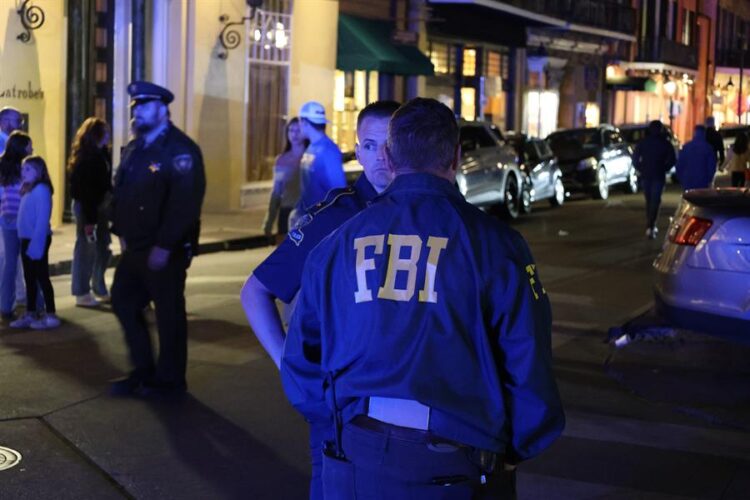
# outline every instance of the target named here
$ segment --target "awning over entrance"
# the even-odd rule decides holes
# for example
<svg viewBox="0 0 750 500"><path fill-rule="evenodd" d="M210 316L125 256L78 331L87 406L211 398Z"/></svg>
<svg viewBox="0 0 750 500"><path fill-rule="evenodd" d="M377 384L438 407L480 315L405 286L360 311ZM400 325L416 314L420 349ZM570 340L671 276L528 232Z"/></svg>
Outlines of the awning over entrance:
<svg viewBox="0 0 750 500"><path fill-rule="evenodd" d="M343 14L339 16L337 50L337 69L345 71L366 70L402 75L434 75L434 68L429 59L414 46L395 44L391 39L395 27L391 22L360 18Z"/></svg>
<svg viewBox="0 0 750 500"><path fill-rule="evenodd" d="M657 88L657 84L653 79L646 77L631 77L626 76L618 78L606 78L606 86L607 90L637 91L656 92Z"/></svg>

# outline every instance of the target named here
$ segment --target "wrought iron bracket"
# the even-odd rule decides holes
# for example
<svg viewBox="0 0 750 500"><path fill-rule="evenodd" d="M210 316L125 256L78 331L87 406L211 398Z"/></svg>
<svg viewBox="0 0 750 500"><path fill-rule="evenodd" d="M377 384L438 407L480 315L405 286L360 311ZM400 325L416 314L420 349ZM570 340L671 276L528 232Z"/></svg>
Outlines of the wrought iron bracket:
<svg viewBox="0 0 750 500"><path fill-rule="evenodd" d="M219 35L219 41L223 49L219 52L218 57L223 60L226 60L228 56L228 51L237 48L241 43L243 35L236 29L233 27L240 26L244 26L245 22L254 18L254 8L251 16L244 17L238 21L230 21L228 15L223 15L219 17L219 21L225 25Z"/></svg>
<svg viewBox="0 0 750 500"><path fill-rule="evenodd" d="M41 28L45 21L45 14L42 8L36 5L30 5L33 0L24 0L17 12L20 18L23 27L25 31L17 36L17 39L24 43L29 43L31 39L31 31Z"/></svg>

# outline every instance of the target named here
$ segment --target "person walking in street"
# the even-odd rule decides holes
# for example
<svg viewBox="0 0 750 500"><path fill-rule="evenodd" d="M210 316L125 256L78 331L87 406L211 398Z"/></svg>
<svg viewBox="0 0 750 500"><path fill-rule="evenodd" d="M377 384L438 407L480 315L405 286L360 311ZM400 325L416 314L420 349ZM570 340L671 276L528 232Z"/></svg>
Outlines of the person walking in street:
<svg viewBox="0 0 750 500"><path fill-rule="evenodd" d="M706 131L705 127L701 125L697 125L694 130L693 139L685 144L679 154L676 166L676 171L678 179L684 190L704 188L710 187L713 181L716 169L716 154L714 148L706 141Z"/></svg>
<svg viewBox="0 0 750 500"><path fill-rule="evenodd" d="M283 153L276 158L274 169L273 186L268 209L263 224L263 230L266 237L274 244L282 239L288 233L288 224L290 213L300 198L300 161L309 142L302 137L300 130L299 120L296 116L290 120L285 129L286 146ZM273 240L273 226L275 222L277 226L277 238Z"/></svg>
<svg viewBox="0 0 750 500"><path fill-rule="evenodd" d="M8 138L13 131L20 130L23 125L23 119L21 113L15 107L7 106L0 109L0 155L4 152Z"/></svg>
<svg viewBox="0 0 750 500"><path fill-rule="evenodd" d="M725 161L725 150L723 140L715 126L715 120L713 116L708 116L705 121L706 139L713 149L717 158L717 165L723 165Z"/></svg>
<svg viewBox="0 0 750 500"><path fill-rule="evenodd" d="M133 369L130 375L111 384L111 393L116 396L135 395L178 395L186 391L187 337L187 323L184 293L187 269L197 252L201 210L206 184L202 154L198 145L170 122L168 105L175 98L169 90L149 82L137 81L128 85L133 127L137 137L124 148L115 180L112 205L112 232L120 237L122 254L116 269L111 292L113 309L123 329ZM154 360L152 345L143 310L150 301L154 303L159 340L158 360Z"/></svg>
<svg viewBox="0 0 750 500"><path fill-rule="evenodd" d="M658 229L656 224L661 203L661 198L665 183L666 173L675 165L676 159L674 148L664 134L664 128L661 122L657 120L649 123L647 135L636 147L633 157L633 164L640 176L646 204L646 236L651 239L655 239L658 233Z"/></svg>
<svg viewBox="0 0 750 500"><path fill-rule="evenodd" d="M309 252L322 240L348 219L361 211L380 193L384 191L392 179L392 174L385 161L385 145L389 120L400 104L393 101L378 101L368 105L358 114L357 131L358 142L355 147L356 156L363 169L363 173L353 186L331 190L323 202L316 206L301 219L304 223L289 233L281 245L258 266L249 277L241 291L241 301L249 323L260 342L276 365L280 366L285 334L283 321L275 304L276 298L288 305L292 304L299 289L303 271ZM332 437L332 421L324 407L315 416L307 419L310 426L310 444L312 467L312 478L310 488L310 499L322 499L322 442Z"/></svg>
<svg viewBox="0 0 750 500"><path fill-rule="evenodd" d="M61 321L56 315L54 292L49 275L48 253L51 244L52 234L50 223L53 189L46 163L40 156L30 156L23 159L21 178L22 176L21 198L17 221L26 288L27 311L24 316L10 323L10 327L17 328L48 329L59 327ZM38 288L40 289L44 300L45 312L36 317L35 313Z"/></svg>
<svg viewBox="0 0 750 500"><path fill-rule="evenodd" d="M22 160L33 152L32 141L28 135L20 131L13 131L9 137L5 145L4 153L0 156L0 226L2 230L2 257L0 261L0 267L2 275L0 290L0 310L3 321L11 321L15 319L14 302L26 304L26 288L24 283L22 267L19 263L21 259L20 244L18 233L17 220L21 199L22 176L21 171Z"/></svg>
<svg viewBox="0 0 750 500"><path fill-rule="evenodd" d="M342 163L342 155L338 147L326 134L326 126L328 122L323 105L313 100L304 104L300 109L299 115L301 135L310 142L301 160L300 169L301 194L291 221L292 223L307 210L322 200L331 189L345 187L346 183Z"/></svg>
<svg viewBox="0 0 750 500"><path fill-rule="evenodd" d="M750 161L750 150L748 136L744 133L740 133L737 137L727 156L726 162L722 166L722 170L726 169L730 172L731 178L731 183L732 187L743 187L745 184L745 179L748 172L748 165Z"/></svg>
<svg viewBox="0 0 750 500"><path fill-rule="evenodd" d="M76 305L83 307L95 307L100 305L100 301L108 301L109 297L104 275L110 259L109 207L112 189L112 176L108 148L110 134L108 125L102 119L91 117L83 122L75 136L67 166L70 178L72 209L76 224L76 236L71 273L71 285L72 293L76 298ZM92 296L92 288L97 297Z"/></svg>
<svg viewBox="0 0 750 500"><path fill-rule="evenodd" d="M324 240L307 257L314 265L305 267L297 304L286 339L281 364L282 384L291 403L309 419L325 406L334 422L334 438L326 444L323 460L323 498L515 498L514 469L520 462L538 455L561 435L565 419L552 368L550 304L527 245L518 232L466 202L454 184L460 156L458 123L451 109L433 99L416 98L399 108L389 123L386 157L396 178L373 203Z"/></svg>

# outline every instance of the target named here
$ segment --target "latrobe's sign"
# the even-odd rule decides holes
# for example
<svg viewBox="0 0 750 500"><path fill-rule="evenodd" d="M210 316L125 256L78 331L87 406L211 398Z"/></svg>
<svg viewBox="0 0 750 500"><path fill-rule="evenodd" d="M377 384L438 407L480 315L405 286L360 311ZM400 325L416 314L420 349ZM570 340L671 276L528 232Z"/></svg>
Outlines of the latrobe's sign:
<svg viewBox="0 0 750 500"><path fill-rule="evenodd" d="M16 84L11 85L13 86L5 87L0 83L0 98L11 99L34 100L44 100L44 91L40 88L33 89L31 81L28 81L26 87Z"/></svg>

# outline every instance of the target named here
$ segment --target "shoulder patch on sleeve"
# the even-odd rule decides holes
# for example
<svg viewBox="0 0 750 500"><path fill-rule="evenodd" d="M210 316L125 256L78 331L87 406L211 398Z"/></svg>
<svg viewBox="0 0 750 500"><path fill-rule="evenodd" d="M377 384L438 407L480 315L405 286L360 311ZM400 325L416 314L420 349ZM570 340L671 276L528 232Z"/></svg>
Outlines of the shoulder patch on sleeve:
<svg viewBox="0 0 750 500"><path fill-rule="evenodd" d="M189 154L181 154L173 157L173 166L175 170L179 173L185 173L191 170L193 166L193 157Z"/></svg>
<svg viewBox="0 0 750 500"><path fill-rule="evenodd" d="M296 221L294 225L293 229L288 232L288 236L291 241L297 246L301 244L304 238L303 228L309 224L314 219L314 214L310 212L307 212Z"/></svg>

